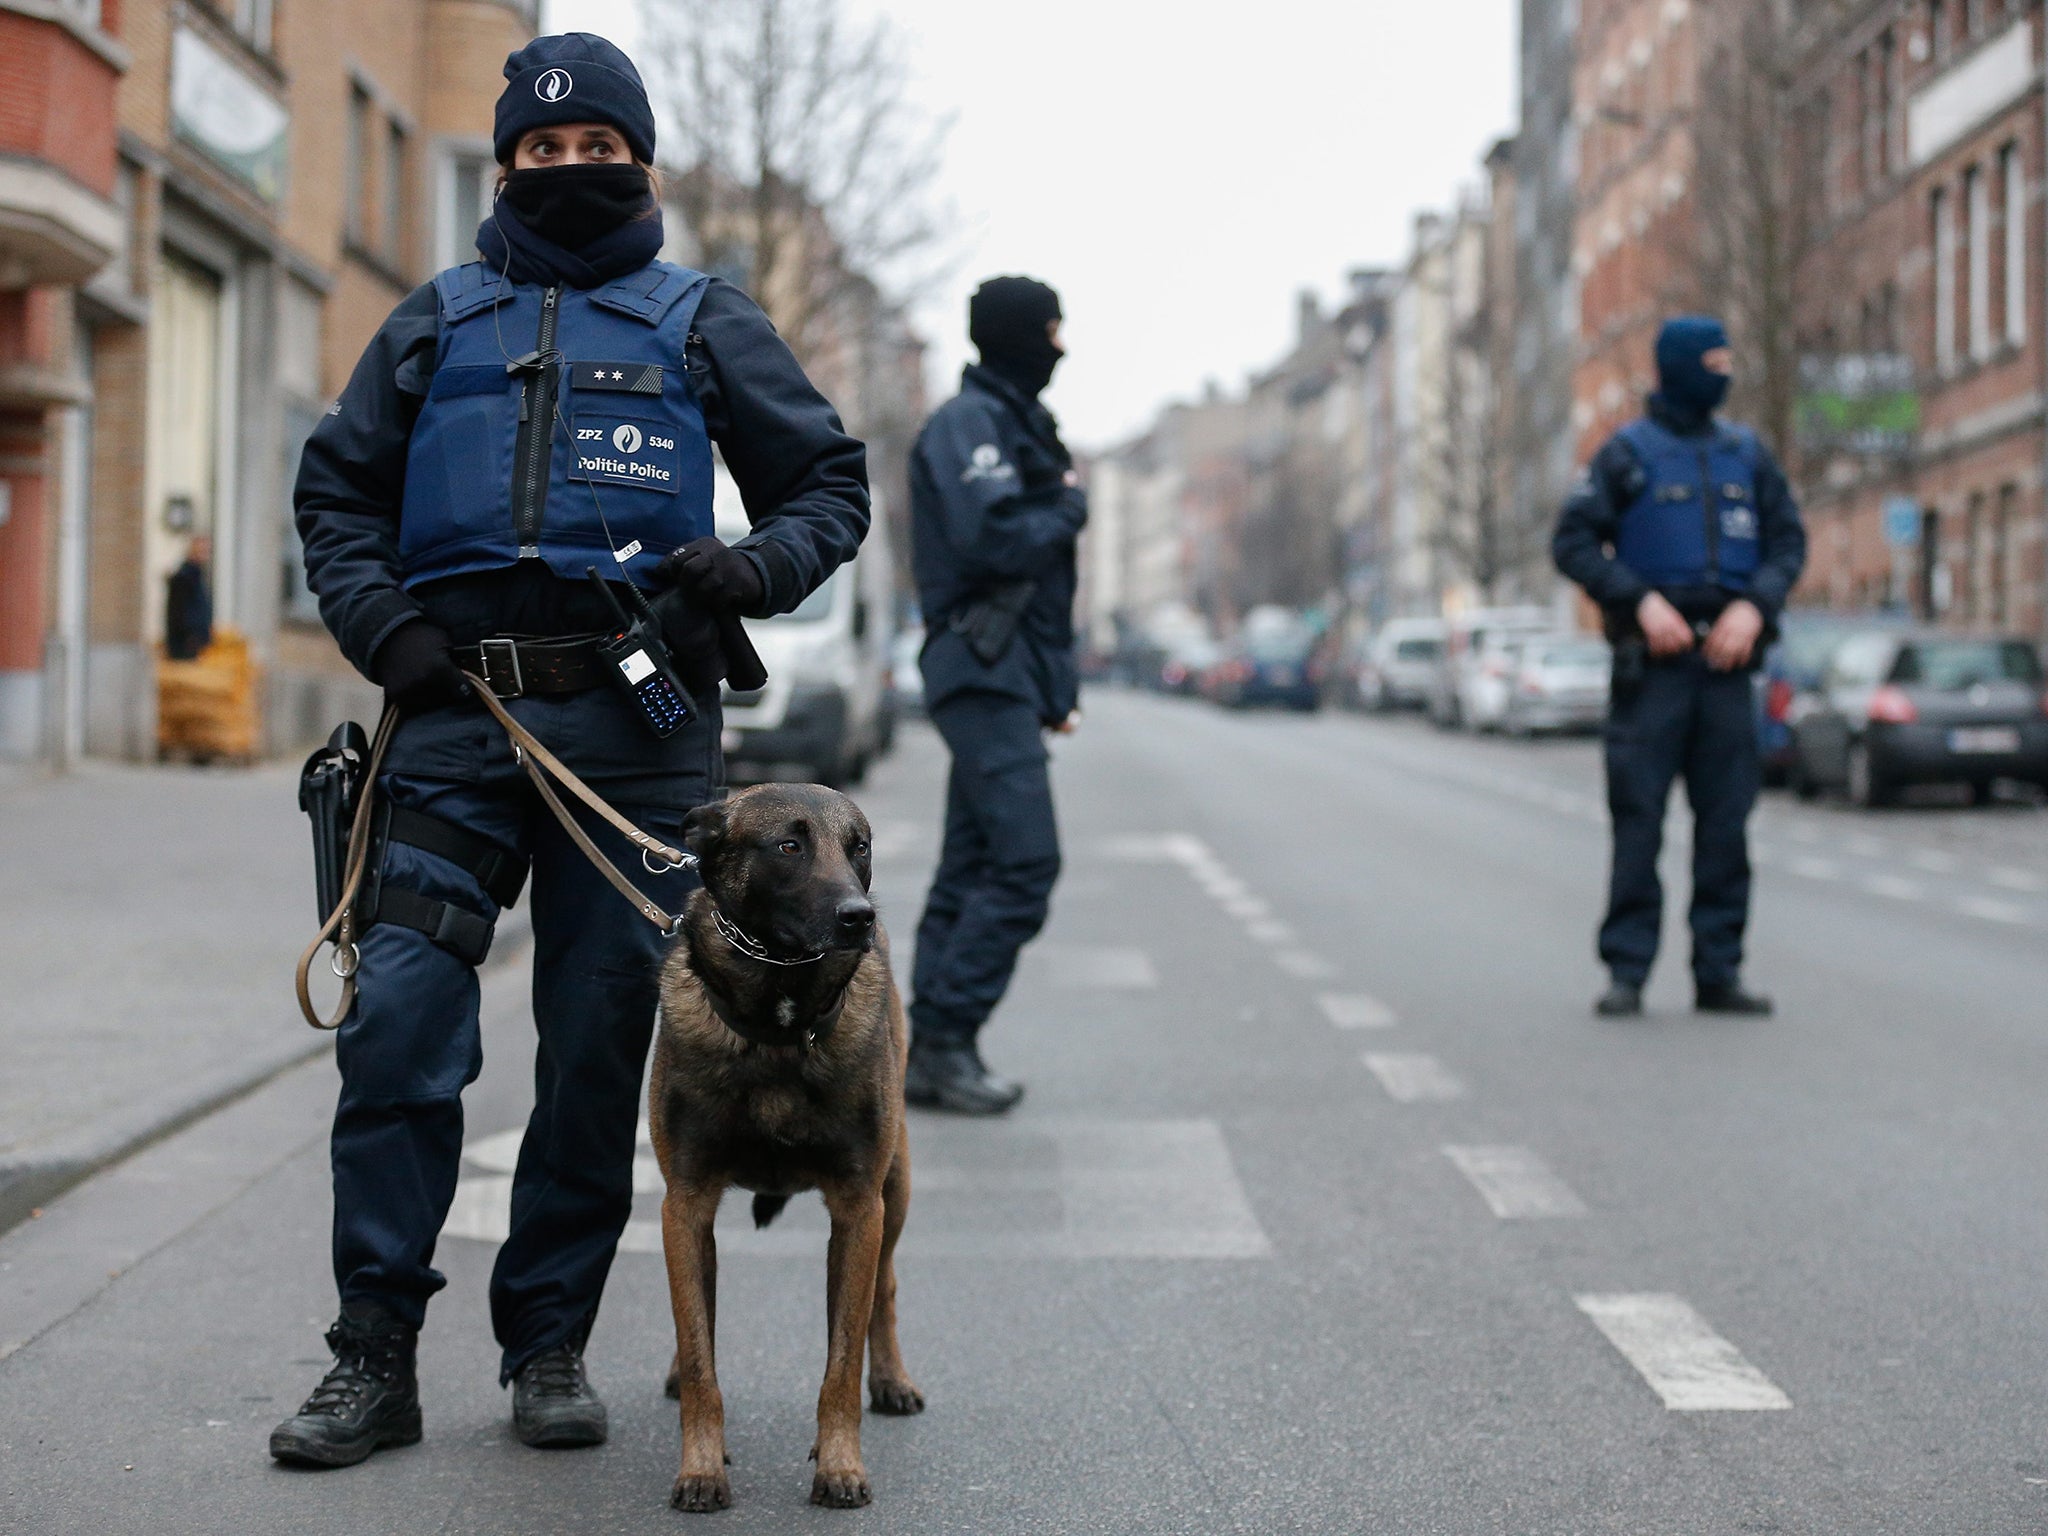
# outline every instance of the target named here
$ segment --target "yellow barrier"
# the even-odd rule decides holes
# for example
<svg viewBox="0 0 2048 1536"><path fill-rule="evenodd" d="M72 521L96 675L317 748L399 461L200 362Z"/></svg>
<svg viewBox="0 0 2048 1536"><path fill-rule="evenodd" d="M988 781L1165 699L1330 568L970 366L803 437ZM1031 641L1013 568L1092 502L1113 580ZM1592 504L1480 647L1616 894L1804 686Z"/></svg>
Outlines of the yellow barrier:
<svg viewBox="0 0 2048 1536"><path fill-rule="evenodd" d="M202 762L224 759L247 764L257 756L260 667L252 657L245 637L231 630L218 630L211 644L195 660L170 660L159 647L157 662L158 723L157 742L159 759L183 757Z"/></svg>

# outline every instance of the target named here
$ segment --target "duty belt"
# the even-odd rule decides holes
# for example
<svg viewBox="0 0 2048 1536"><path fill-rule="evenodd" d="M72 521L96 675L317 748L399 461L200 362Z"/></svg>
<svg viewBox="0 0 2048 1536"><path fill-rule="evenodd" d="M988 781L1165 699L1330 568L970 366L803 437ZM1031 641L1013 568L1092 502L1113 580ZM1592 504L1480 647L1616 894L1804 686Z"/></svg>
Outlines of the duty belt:
<svg viewBox="0 0 2048 1536"><path fill-rule="evenodd" d="M476 644L452 646L450 654L457 668L485 679L496 698L509 699L532 695L561 695L585 691L607 682L606 664L596 651L598 636L544 639L508 636L488 638Z"/></svg>

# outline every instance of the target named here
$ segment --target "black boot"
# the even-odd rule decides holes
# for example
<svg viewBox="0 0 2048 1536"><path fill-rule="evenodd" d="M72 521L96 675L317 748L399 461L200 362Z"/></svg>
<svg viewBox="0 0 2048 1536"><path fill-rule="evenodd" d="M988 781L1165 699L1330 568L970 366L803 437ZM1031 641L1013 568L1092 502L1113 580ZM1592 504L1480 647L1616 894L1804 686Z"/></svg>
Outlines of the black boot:
<svg viewBox="0 0 2048 1536"><path fill-rule="evenodd" d="M381 1448L416 1444L423 1436L416 1373L417 1331L373 1302L358 1301L345 1304L340 1317L325 1335L336 1362L297 1413L272 1431L268 1452L279 1461L303 1466L338 1467L359 1463Z"/></svg>
<svg viewBox="0 0 2048 1536"><path fill-rule="evenodd" d="M1643 1011L1641 985L1616 978L1596 1001L1594 1007L1596 1014L1603 1017L1620 1017L1640 1015Z"/></svg>
<svg viewBox="0 0 2048 1536"><path fill-rule="evenodd" d="M514 1428L519 1439L528 1446L553 1449L579 1448L604 1444L608 1435L608 1412L588 1381L583 1355L591 1321L586 1320L566 1340L545 1350L522 1365L514 1377Z"/></svg>
<svg viewBox="0 0 2048 1536"><path fill-rule="evenodd" d="M1773 1013L1774 1005L1769 997L1745 991L1738 982L1698 984L1696 988L1696 1011L1707 1013L1753 1016L1767 1016Z"/></svg>
<svg viewBox="0 0 2048 1536"><path fill-rule="evenodd" d="M929 1041L912 1044L905 1080L905 1098L909 1104L969 1115L996 1115L1010 1110L1024 1095L1023 1084L990 1073L972 1042Z"/></svg>

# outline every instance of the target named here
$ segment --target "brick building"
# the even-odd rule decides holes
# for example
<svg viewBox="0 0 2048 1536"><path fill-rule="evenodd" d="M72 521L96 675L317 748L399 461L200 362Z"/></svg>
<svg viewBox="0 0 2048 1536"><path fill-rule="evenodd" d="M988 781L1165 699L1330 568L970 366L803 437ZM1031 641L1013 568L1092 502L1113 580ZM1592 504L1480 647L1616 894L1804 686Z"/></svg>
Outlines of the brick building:
<svg viewBox="0 0 2048 1536"><path fill-rule="evenodd" d="M430 272L467 254L490 187L489 127L504 55L534 33L537 0L0 0L0 395L0 472L9 488L0 538L0 753L63 759L85 750L143 757L155 744L155 647L162 634L164 582L197 532L213 536L216 622L246 635L265 672L265 742L284 748L323 728L360 683L334 652L304 588L288 516L298 447L391 306Z"/></svg>
<svg viewBox="0 0 2048 1536"><path fill-rule="evenodd" d="M1839 608L1899 603L1954 627L2005 628L2048 639L2044 602L2044 357L2042 8L2037 0L1871 0L1806 42L1798 89L1820 131L1826 217L1801 278L1804 338L1815 405L1801 477L1814 546L1804 596Z"/></svg>

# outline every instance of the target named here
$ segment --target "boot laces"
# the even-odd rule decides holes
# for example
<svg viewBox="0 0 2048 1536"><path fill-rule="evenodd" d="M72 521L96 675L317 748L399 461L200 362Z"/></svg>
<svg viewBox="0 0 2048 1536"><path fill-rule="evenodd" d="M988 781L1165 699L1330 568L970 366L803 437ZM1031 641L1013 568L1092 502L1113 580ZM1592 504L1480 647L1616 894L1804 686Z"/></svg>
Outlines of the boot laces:
<svg viewBox="0 0 2048 1536"><path fill-rule="evenodd" d="M331 1329L326 1340L336 1356L335 1362L300 1409L301 1414L341 1418L350 1415L373 1388L394 1385L399 1376L399 1357L395 1344L338 1327Z"/></svg>
<svg viewBox="0 0 2048 1536"><path fill-rule="evenodd" d="M521 1371L522 1379L532 1396L544 1398L575 1398L587 1391L584 1363L579 1352L565 1344L556 1346L533 1358Z"/></svg>

